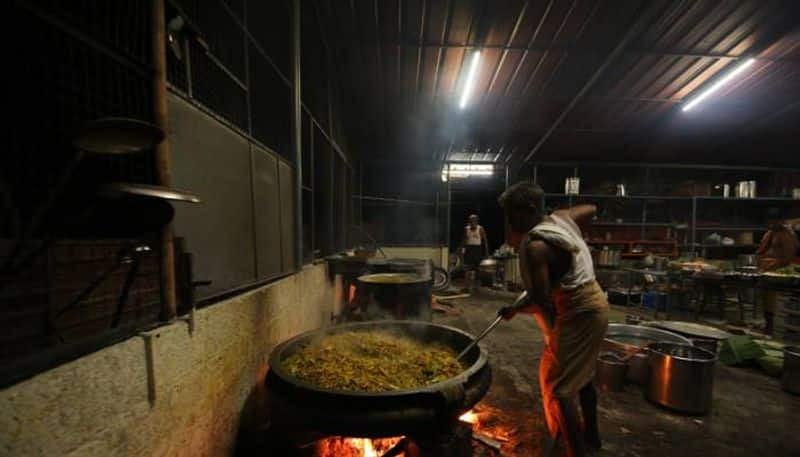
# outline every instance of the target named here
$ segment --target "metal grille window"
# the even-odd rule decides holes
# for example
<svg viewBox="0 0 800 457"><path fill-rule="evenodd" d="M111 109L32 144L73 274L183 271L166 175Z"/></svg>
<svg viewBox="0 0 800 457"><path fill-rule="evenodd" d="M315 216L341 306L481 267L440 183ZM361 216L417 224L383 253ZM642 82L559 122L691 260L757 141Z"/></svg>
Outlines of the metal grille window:
<svg viewBox="0 0 800 457"><path fill-rule="evenodd" d="M250 50L250 64L252 133L254 137L287 159L292 160L291 147L291 94L290 87L286 85L275 71L251 43Z"/></svg>
<svg viewBox="0 0 800 457"><path fill-rule="evenodd" d="M240 80L232 78L230 74L223 67L217 63L212 55L204 50L197 43L192 43L190 56L192 71L192 86L193 96L223 117L241 129L247 132L247 93L246 88Z"/></svg>
<svg viewBox="0 0 800 457"><path fill-rule="evenodd" d="M280 0L247 0L247 26L250 34L259 47L263 49L282 74L288 79L291 74L291 12L287 1Z"/></svg>

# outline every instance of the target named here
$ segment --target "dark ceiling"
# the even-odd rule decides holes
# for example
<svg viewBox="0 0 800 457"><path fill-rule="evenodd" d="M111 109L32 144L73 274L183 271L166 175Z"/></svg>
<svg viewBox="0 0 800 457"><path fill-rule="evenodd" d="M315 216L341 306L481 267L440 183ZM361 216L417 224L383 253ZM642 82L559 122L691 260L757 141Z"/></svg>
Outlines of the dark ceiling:
<svg viewBox="0 0 800 457"><path fill-rule="evenodd" d="M334 67L346 87L348 128L364 160L440 160L445 157L508 160L516 166L525 160L680 161L684 162L800 164L798 125L800 116L800 3L796 0L709 1L561 0L540 1L502 0L316 0L327 44L334 51ZM690 112L681 112L680 106L744 57L756 57L756 62L740 77ZM470 51L481 49L481 58L472 99L464 111L457 108Z"/></svg>

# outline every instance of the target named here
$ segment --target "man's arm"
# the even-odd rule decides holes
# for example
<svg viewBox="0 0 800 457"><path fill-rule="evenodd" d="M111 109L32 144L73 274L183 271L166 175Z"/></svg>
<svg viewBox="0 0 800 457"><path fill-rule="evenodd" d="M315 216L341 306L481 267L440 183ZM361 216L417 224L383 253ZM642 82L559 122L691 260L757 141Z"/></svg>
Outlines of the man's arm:
<svg viewBox="0 0 800 457"><path fill-rule="evenodd" d="M512 319L519 311L536 315L541 314L548 326L552 326L554 318L554 308L551 302L550 278L548 260L552 253L549 246L542 241L536 240L527 244L522 250L520 257L520 266L524 268L523 277L527 277L526 288L529 298L527 302L515 306L511 305L501 309L500 314L507 319Z"/></svg>
<svg viewBox="0 0 800 457"><path fill-rule="evenodd" d="M567 216L573 220L577 225L582 225L590 221L596 213L597 209L596 205L592 204L580 204L582 205L577 205L564 210L558 210L553 213L563 216Z"/></svg>
<svg viewBox="0 0 800 457"><path fill-rule="evenodd" d="M551 307L551 290L550 275L548 261L551 253L550 248L544 241L536 240L527 245L525 254L528 260L527 264L530 281L530 288L527 292L531 298L531 304L523 308L522 311L527 312L534 312L537 307Z"/></svg>

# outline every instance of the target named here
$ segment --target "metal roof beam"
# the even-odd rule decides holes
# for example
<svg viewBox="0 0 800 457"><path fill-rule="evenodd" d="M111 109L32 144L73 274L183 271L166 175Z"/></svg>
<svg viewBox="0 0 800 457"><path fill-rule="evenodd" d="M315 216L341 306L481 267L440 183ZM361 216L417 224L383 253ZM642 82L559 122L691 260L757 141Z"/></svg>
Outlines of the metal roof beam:
<svg viewBox="0 0 800 457"><path fill-rule="evenodd" d="M483 49L495 49L507 51L518 50L528 52L542 52L563 51L571 54L592 53L602 52L604 50L594 48L571 45L531 45L526 46L503 44L468 44L405 41L400 43L387 43L396 46L405 46L415 48L465 49L479 47ZM723 53L703 52L697 52L681 50L650 48L629 48L622 52L626 54L642 54L666 57L685 58L699 58L719 60L732 60L741 59L744 55L735 55ZM788 58L754 57L758 60L784 62L800 62L800 59Z"/></svg>
<svg viewBox="0 0 800 457"><path fill-rule="evenodd" d="M549 138L555 130L559 127L566 117L584 96L611 65L617 57L621 55L630 42L641 33L647 23L649 24L660 8L651 8L648 10L647 6L643 6L636 15L632 24L622 38L600 66L592 75L567 106L562 111L542 137L537 142L527 155L523 158L523 163L529 161Z"/></svg>

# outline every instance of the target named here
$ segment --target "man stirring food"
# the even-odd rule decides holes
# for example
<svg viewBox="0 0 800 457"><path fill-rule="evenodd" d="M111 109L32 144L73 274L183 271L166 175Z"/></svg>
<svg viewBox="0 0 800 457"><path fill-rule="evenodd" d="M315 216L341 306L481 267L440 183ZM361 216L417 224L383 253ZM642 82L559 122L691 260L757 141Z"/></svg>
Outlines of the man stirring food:
<svg viewBox="0 0 800 457"><path fill-rule="evenodd" d="M520 250L520 267L524 284L530 298L528 302L516 306L512 305L500 310L504 318L510 319L520 312L533 313L544 334L545 346L540 362L539 377L547 424L553 442L559 434L565 438L568 456L584 456L586 446L597 450L601 445L597 420L597 396L592 382L596 361L608 323L608 305L605 295L596 280L590 251L583 239L578 225L588 221L596 211L595 205L580 205L546 215L542 209L543 191L539 186L525 182L512 185L498 199L504 209L513 237L521 237ZM582 410L583 428L578 407L578 399Z"/></svg>

